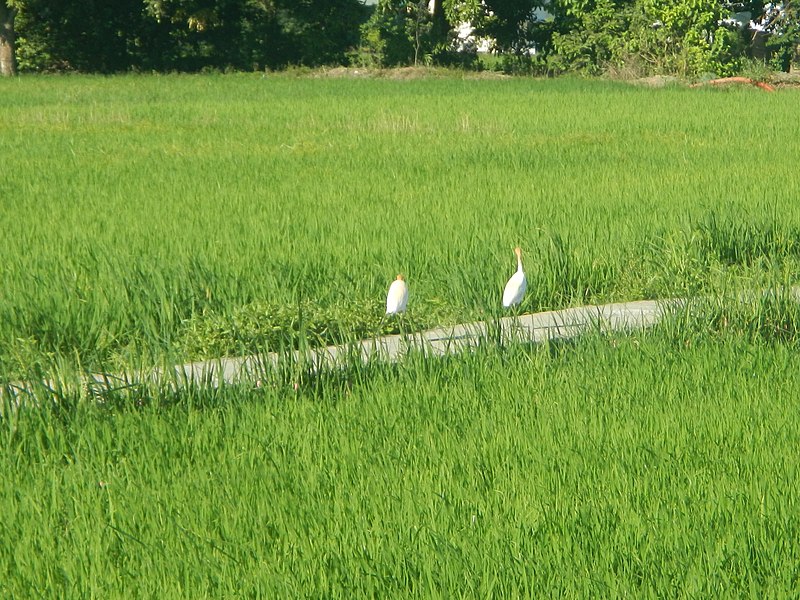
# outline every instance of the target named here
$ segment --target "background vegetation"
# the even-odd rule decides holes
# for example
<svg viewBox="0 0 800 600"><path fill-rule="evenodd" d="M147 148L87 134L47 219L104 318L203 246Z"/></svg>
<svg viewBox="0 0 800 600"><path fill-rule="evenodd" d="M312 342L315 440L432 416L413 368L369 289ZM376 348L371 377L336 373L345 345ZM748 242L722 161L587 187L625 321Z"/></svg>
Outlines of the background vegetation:
<svg viewBox="0 0 800 600"><path fill-rule="evenodd" d="M471 68L490 66L510 72L556 74L571 71L594 74L612 70L640 75L669 74L694 77L710 74L728 75L746 68L752 60L773 69L787 71L797 58L800 30L796 2L768 3L758 0L735 2L728 0L457 0L378 0L367 5L360 0L303 0L121 0L117 2L62 0L3 0L0 4L0 73L12 73L15 60L23 71L82 71L86 72L235 70L254 71L298 66L343 65L378 67L418 64L454 65ZM487 40L494 57L480 59L476 53L480 40ZM471 23L473 37L461 35L463 23Z"/></svg>

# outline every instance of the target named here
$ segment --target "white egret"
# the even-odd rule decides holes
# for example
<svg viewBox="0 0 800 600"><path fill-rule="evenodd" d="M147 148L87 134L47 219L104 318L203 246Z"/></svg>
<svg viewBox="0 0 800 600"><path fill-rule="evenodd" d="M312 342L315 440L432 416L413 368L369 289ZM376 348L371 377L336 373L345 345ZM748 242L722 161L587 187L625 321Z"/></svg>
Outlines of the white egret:
<svg viewBox="0 0 800 600"><path fill-rule="evenodd" d="M503 307L506 308L519 304L523 298L527 288L527 282L525 273L523 269L521 254L521 249L517 247L513 250L517 257L517 262L518 266L517 270L508 281L504 289L502 300Z"/></svg>
<svg viewBox="0 0 800 600"><path fill-rule="evenodd" d="M406 308L408 297L408 287L402 274L398 274L396 280L390 285L387 296L386 307L386 314L395 314L404 312Z"/></svg>

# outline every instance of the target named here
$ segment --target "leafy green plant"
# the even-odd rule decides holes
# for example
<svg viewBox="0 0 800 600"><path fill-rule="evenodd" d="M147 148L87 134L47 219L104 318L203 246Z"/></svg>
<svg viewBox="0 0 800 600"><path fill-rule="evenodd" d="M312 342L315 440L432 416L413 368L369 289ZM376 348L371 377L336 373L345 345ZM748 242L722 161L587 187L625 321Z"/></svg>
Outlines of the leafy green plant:
<svg viewBox="0 0 800 600"><path fill-rule="evenodd" d="M426 24L422 9L417 3L404 0L380 0L371 17L361 28L362 36L361 47L371 61L382 67L410 64L418 62L425 38Z"/></svg>

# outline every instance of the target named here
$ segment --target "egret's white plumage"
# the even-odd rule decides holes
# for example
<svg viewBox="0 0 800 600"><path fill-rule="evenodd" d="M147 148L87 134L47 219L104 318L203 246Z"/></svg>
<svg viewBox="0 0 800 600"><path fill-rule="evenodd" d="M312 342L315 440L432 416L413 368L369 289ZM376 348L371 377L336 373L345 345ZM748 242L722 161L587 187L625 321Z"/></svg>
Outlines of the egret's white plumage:
<svg viewBox="0 0 800 600"><path fill-rule="evenodd" d="M505 287L502 300L503 307L507 308L519 304L522 300L526 291L527 285L526 275L523 269L521 254L521 250L518 246L514 251L517 257L518 266L517 270L508 281Z"/></svg>
<svg viewBox="0 0 800 600"><path fill-rule="evenodd" d="M395 314L404 312L406 308L408 297L408 287L404 279L403 275L399 274L396 279L390 286L388 291L386 305L386 314Z"/></svg>

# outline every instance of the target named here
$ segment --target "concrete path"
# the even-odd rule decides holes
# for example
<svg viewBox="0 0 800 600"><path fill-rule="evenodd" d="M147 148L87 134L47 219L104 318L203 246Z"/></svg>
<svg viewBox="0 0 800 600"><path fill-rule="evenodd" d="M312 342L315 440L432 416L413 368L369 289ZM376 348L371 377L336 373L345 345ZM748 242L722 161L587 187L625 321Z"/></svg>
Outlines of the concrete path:
<svg viewBox="0 0 800 600"><path fill-rule="evenodd" d="M87 394L101 396L106 392L148 382L165 384L171 387L194 385L217 387L224 384L246 383L256 385L278 369L300 369L314 372L347 364L360 360L365 363L372 360L399 362L407 352L416 351L432 356L440 356L467 351L489 340L496 340L503 344L513 341L538 343L551 340L572 338L591 328L614 331L645 328L657 323L665 313L685 304L683 300L645 301L594 305L502 318L495 322L476 322L402 335L390 335L346 345L332 346L284 354L272 353L233 358L223 358L177 365L172 368L126 374L94 374L79 382L47 382L43 385L17 384L6 387L6 392L15 395L17 405L23 396L37 396L43 389L62 390L81 385Z"/></svg>
<svg viewBox="0 0 800 600"><path fill-rule="evenodd" d="M476 322L406 334L384 336L349 345L324 347L305 352L293 351L289 364L299 364L316 371L346 364L354 360L369 361L399 362L408 351L419 351L431 356L440 356L467 351L490 339L498 339L502 343L513 341L538 343L554 339L570 339L591 328L606 330L640 329L656 324L669 308L680 305L680 301L637 301L637 302L594 305L502 318L495 323ZM287 358L274 353L263 356L253 356L197 362L176 366L172 374L178 381L201 382L214 386L243 381L257 381L270 370L286 364Z"/></svg>
<svg viewBox="0 0 800 600"><path fill-rule="evenodd" d="M686 306L690 302L715 301L711 298L696 298L690 301L684 299L648 300L585 306L503 318L490 322L482 321L402 335L390 335L349 344L280 354L272 353L232 358L222 358L176 365L168 368L122 374L94 374L70 381L16 382L0 387L0 417L9 406L19 406L27 398L36 403L41 396L57 399L65 391L82 388L86 394L101 398L106 392L149 383L173 389L191 385L216 387L240 383L254 385L267 380L277 371L290 372L317 372L350 364L375 360L398 363L409 351L421 352L429 356L440 356L468 351L489 340L503 344L515 341L526 343L539 343L552 340L573 338L590 329L605 331L620 331L646 328L659 322L664 315ZM787 288L771 288L741 292L736 296L740 302L752 302L770 296L800 301L800 285Z"/></svg>

